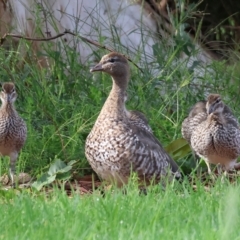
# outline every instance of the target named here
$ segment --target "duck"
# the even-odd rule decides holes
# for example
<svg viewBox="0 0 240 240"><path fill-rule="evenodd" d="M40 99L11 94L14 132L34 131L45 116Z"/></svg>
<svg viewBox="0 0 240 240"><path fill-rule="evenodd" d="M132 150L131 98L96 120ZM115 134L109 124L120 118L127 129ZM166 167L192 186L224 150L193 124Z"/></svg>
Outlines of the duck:
<svg viewBox="0 0 240 240"><path fill-rule="evenodd" d="M240 156L240 133L239 124L237 118L233 114L231 110L228 106L224 104L219 94L209 94L206 104L206 112L207 116L206 119L196 126L191 135L191 140L190 140L192 148L196 153L200 157L206 162L208 169L209 174L211 174L210 164L218 165L218 172L220 173L223 168L226 172L233 169L236 164L238 156Z"/></svg>
<svg viewBox="0 0 240 240"><path fill-rule="evenodd" d="M101 179L115 184L119 187L121 187L129 182L129 178L133 172L137 174L139 183L149 185L149 184L170 181L176 178L180 178L181 174L178 166L175 162L164 149L162 145L149 129L149 126L145 117L142 113L127 110L125 105L127 88L130 78L130 67L127 58L122 54L115 52L111 52L110 54L104 55L98 64L89 71L93 72L102 72L111 76L112 80L112 88L108 96L92 129L86 139L85 148L85 154L88 161L93 169Z"/></svg>

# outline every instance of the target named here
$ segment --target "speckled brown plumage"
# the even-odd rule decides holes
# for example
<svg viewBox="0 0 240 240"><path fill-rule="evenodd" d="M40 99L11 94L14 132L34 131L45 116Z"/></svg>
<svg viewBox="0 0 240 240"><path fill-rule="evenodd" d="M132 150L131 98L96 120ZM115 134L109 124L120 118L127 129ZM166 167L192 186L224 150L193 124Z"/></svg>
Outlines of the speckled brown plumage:
<svg viewBox="0 0 240 240"><path fill-rule="evenodd" d="M159 142L149 129L145 116L139 112L129 111L125 109L126 91L129 79L130 71L128 63L125 57L117 53L111 53L102 57L99 64L94 67L91 71L102 71L112 75L113 84L112 89L97 119L93 128L87 138L85 148L85 153L88 160L94 170L102 179L116 182L119 187L128 182L131 171L136 172L140 180L148 184L151 180L160 181L161 177L170 176L180 176L177 165L165 151Z"/></svg>
<svg viewBox="0 0 240 240"><path fill-rule="evenodd" d="M151 133L152 133L152 130L150 126L149 125L148 121L146 117L143 113L138 111L133 110L131 111L127 111L127 116L131 124L135 125Z"/></svg>
<svg viewBox="0 0 240 240"><path fill-rule="evenodd" d="M191 135L191 145L194 151L201 157L205 160L208 166L209 173L211 170L209 164L219 164L225 168L226 171L233 167L237 159L240 154L240 134L239 125L237 120L234 116L231 111L222 101L220 95L216 94L211 94L208 98L206 105L207 118L194 128Z"/></svg>
<svg viewBox="0 0 240 240"><path fill-rule="evenodd" d="M205 105L209 104L210 101L211 103L212 106L212 99L220 97L220 95L216 94L210 94L208 98L210 100L209 101L205 101L205 100L197 102L194 106L190 109L188 117L184 119L181 130L183 138L187 140L190 145L190 141L192 133L196 126L197 126L202 122L207 119L208 114L207 111L207 106ZM239 123L235 117L234 118L232 112L228 106L224 104L223 105L223 112L224 116L230 120L233 119L231 120L235 121L237 125Z"/></svg>
<svg viewBox="0 0 240 240"><path fill-rule="evenodd" d="M150 126L149 125L148 120L144 114L142 112L134 110L129 110L125 109L126 114L131 124L136 125L141 128L152 133L152 130ZM124 103L127 101L127 95L125 92Z"/></svg>
<svg viewBox="0 0 240 240"><path fill-rule="evenodd" d="M181 130L183 138L187 140L189 144L191 144L190 143L192 132L195 128L197 126L203 121L206 120L207 116L206 107L206 101L201 101L197 103L191 108L191 109L187 118L184 119Z"/></svg>
<svg viewBox="0 0 240 240"><path fill-rule="evenodd" d="M25 142L27 134L27 130L26 125L22 118L18 114L14 106L14 103L17 97L17 94L15 90L15 85L10 82L8 83L4 83L2 87L2 92L1 90L0 96L2 103L0 110L0 154L3 156L10 156L10 176L13 184L13 178L15 171L15 167L18 155Z"/></svg>

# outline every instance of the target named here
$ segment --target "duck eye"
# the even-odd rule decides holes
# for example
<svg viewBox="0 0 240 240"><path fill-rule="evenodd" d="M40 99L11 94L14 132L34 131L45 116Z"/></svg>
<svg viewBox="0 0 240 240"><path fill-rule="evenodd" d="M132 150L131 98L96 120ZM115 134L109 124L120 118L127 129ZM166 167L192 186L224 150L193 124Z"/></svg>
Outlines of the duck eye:
<svg viewBox="0 0 240 240"><path fill-rule="evenodd" d="M217 98L216 103L219 103L220 101L220 99L218 99Z"/></svg>
<svg viewBox="0 0 240 240"><path fill-rule="evenodd" d="M113 58L111 58L107 61L112 63L115 62L115 59Z"/></svg>

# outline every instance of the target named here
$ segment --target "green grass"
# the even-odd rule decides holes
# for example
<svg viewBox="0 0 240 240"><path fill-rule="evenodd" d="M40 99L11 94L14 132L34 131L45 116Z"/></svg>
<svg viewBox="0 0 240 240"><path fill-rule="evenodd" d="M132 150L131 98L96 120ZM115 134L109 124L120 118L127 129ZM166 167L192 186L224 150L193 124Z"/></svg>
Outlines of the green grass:
<svg viewBox="0 0 240 240"><path fill-rule="evenodd" d="M85 140L95 121L111 89L111 78L105 74L91 74L89 70L90 66L84 66L78 63L78 54L67 47L67 59L60 58L60 51L53 51L50 47L46 49L48 57L55 63L48 69L40 69L34 62L31 56L28 57L33 61L25 61L23 67L19 67L18 61L22 60L18 50L0 48L0 77L3 82L11 80L15 82L19 96L16 103L16 107L21 115L26 121L28 128L28 136L26 144L19 158L18 165L19 171L26 171L37 177L56 159L60 159L66 162L77 160L77 173L84 174L82 168L89 167L84 154L84 146ZM155 76L149 73L151 64L144 64L142 73L131 64L131 80L129 86L127 108L136 109L145 113L156 136L166 147L172 142L181 137L181 124L191 106L198 101L204 99L206 92L217 92L223 95L225 101L237 115L237 108L240 99L235 97L238 91L238 80L234 65L227 68L220 62L214 62L208 66L205 75L199 78L197 83L192 71L185 67L186 62L172 63L179 56L174 49L168 49L168 58L163 54L160 45L155 46L156 61L154 65L159 64L159 73ZM179 165L183 165L189 173L190 169L185 157L179 160ZM97 54L101 56L108 53L99 49ZM3 163L3 172L8 169ZM22 46L28 46L27 42L22 42ZM212 74L208 72L215 70Z"/></svg>
<svg viewBox="0 0 240 240"><path fill-rule="evenodd" d="M131 185L127 186L127 195L120 190L105 193L104 197L97 191L90 196L74 194L69 198L64 191L55 190L50 194L41 193L30 190L0 190L0 239L189 239L240 239L238 230L240 222L239 198L240 192L239 182L232 184L225 180L221 182L219 178L216 185L205 192L203 184L197 181L198 191L192 191L192 184L186 181L169 186L163 191L159 186L149 187L147 195L140 195L136 187ZM79 64L79 57L75 50L69 48L65 43L64 47L58 46L53 51L49 42L45 43L45 53L39 52L39 56L46 55L53 64L48 69L41 69L37 65L28 42L22 41L18 49L11 46L7 49L0 47L0 82L14 81L17 87L18 97L16 104L17 110L26 121L28 128L28 136L27 141L18 159L17 170L30 173L34 177L38 177L48 170L50 166L57 158L67 163L76 159L73 171L79 175L88 174L91 170L84 155L84 143L111 89L111 78L105 74L91 74L89 70L90 66ZM186 116L190 107L198 101L204 99L208 92L221 94L226 104L230 106L235 114L239 117L239 63L227 65L223 62L213 62L204 68L205 72L201 77L193 72L202 64L197 60L191 69L186 67L186 60L178 60L183 51L190 57L195 51L194 46L188 37L178 30L174 38L176 45L168 48L161 42L153 46L155 57L152 63L143 63L144 59L138 59L141 53L131 56L137 65L142 60L143 73L131 64L131 80L129 86L127 108L140 110L145 113L156 137L166 146L181 137L181 123ZM188 156L179 156L177 162L185 174L189 174L195 165L190 151ZM6 159L0 159L0 175L8 171L8 163ZM99 50L93 53L99 60L107 51ZM27 49L28 60L22 60L21 48ZM150 74L156 66L156 75ZM67 58L61 57L64 51ZM180 30L182 23L177 23Z"/></svg>
<svg viewBox="0 0 240 240"><path fill-rule="evenodd" d="M105 196L101 196L99 192L95 192L91 195L87 196L80 196L76 194L69 198L65 193L59 190L55 190L50 196L43 195L39 196L25 192L11 195L11 192L0 192L1 212L0 229L0 239L107 239L219 239L239 239L240 209L240 202L239 198L240 190L239 184L231 185L225 178L224 182L218 181L215 186L208 191L204 190L203 186L199 182L197 191L193 191L190 184L186 182L172 186L168 186L165 190L160 190L159 186L149 187L147 195L139 195L138 189L132 186L127 188L127 194L123 194L121 190L117 190L106 192Z"/></svg>
<svg viewBox="0 0 240 240"><path fill-rule="evenodd" d="M37 57L47 56L51 64L48 68L42 69L37 66L35 57L32 52L31 43L21 40L18 48L11 46L11 40L7 48L0 47L0 78L2 82L11 80L16 83L18 95L16 105L19 112L26 121L28 128L28 136L26 144L19 158L18 165L18 171L26 171L35 177L43 173L55 159L60 159L66 162L77 160L76 171L80 174L85 174L85 167L90 169L84 154L84 146L85 140L93 125L111 89L111 78L105 74L90 74L90 63L83 65L79 64L79 54L65 43L57 44L54 50L51 42L44 42L43 47L44 51L38 52ZM127 108L136 109L145 113L156 136L166 147L172 142L181 137L181 123L186 116L190 107L198 101L204 99L209 92L222 94L224 100L233 110L237 115L240 102L237 96L239 91L238 64L229 66L222 62L214 62L202 68L203 75L194 73L202 64L197 59L191 68L186 66L189 58L196 53L193 42L183 30L181 21L175 21L177 30L173 38L176 44L171 46L160 40L153 47L154 57L150 63L144 62L144 58L140 60L141 52L131 55L132 59L136 64L141 65L142 72L131 64L131 80L129 84ZM178 158L178 162L187 174L191 171L193 157L192 159L190 152L186 162L186 156ZM92 54L99 60L108 51L98 50ZM0 172L6 172L8 167L4 162L0 168ZM120 48L123 54L128 54L127 49ZM181 59L182 52L186 54L186 60ZM23 58L22 49L26 50L26 58ZM182 21L187 18L187 13L183 13ZM99 35L100 42L104 40L103 36ZM112 45L121 46L117 41ZM76 44L81 40L75 38ZM111 38L117 40L117 35ZM151 74L154 69L155 75Z"/></svg>

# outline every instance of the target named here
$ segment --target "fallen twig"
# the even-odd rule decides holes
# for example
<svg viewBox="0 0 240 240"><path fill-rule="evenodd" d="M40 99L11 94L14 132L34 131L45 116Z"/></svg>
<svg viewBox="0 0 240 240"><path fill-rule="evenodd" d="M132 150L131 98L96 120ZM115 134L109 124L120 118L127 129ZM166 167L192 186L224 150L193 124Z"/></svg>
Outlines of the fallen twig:
<svg viewBox="0 0 240 240"><path fill-rule="evenodd" d="M56 35L52 37L42 38L36 38L28 37L20 35L8 33L5 33L1 39L0 37L0 46L3 44L7 37L10 37L22 39L30 41L50 41L61 37L67 34L69 34L78 37L85 42L86 42L99 48L107 50L111 52L115 52L115 50L108 47L97 42L81 36L74 33L68 30L65 30L65 31ZM135 66L143 73L143 70L135 63L131 60L131 58L123 54L122 55Z"/></svg>

